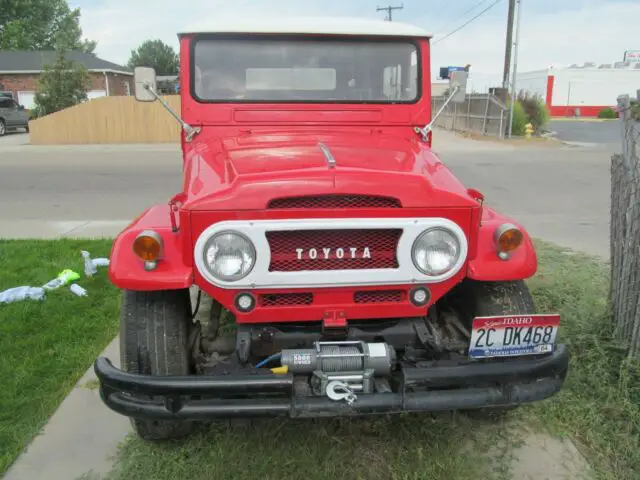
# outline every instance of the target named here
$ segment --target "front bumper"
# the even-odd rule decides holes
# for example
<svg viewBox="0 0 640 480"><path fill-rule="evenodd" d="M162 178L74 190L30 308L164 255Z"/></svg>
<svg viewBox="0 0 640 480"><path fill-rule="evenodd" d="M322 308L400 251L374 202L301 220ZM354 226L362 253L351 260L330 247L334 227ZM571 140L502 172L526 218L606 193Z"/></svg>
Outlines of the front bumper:
<svg viewBox="0 0 640 480"><path fill-rule="evenodd" d="M463 363L423 362L414 367L404 367L392 378L397 383L393 393L359 394L353 405L323 397L294 395L295 377L289 373L283 375L255 373L209 376L157 376L130 374L117 369L105 357L97 358L94 368L100 382L101 399L113 410L126 416L159 420L203 420L225 417L278 416L303 417L336 416L425 411L460 410L493 407L505 407L534 402L552 396L561 389L568 369L570 355L565 345L558 345L553 353L540 357L488 362L467 362Z"/></svg>

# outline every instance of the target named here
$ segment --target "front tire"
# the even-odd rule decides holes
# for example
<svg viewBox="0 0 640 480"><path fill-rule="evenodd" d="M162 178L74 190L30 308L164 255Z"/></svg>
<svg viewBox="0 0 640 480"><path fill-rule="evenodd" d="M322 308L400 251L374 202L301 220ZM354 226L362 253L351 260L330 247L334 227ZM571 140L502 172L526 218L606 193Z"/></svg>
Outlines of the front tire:
<svg viewBox="0 0 640 480"><path fill-rule="evenodd" d="M191 319L189 290L145 291L124 290L122 299L120 332L121 364L125 371L138 374L155 375L184 375L192 373L187 344L189 323ZM148 441L159 441L180 438L190 434L194 426L191 422L175 421L160 421L131 418L132 425L140 437Z"/></svg>
<svg viewBox="0 0 640 480"><path fill-rule="evenodd" d="M533 300L525 281L502 282L483 282L469 281L469 295L470 305L473 310L473 316L493 316L506 315L533 314L535 311Z"/></svg>
<svg viewBox="0 0 640 480"><path fill-rule="evenodd" d="M6 124L4 120L2 119L0 119L0 137L4 136L6 133Z"/></svg>
<svg viewBox="0 0 640 480"><path fill-rule="evenodd" d="M535 313L535 306L529 290L525 282L521 280L508 282L481 282L469 280L465 280L461 286L463 293L465 315L470 323L474 317L485 316L518 315ZM509 412L517 408L516 406L508 407L490 407L464 411L467 415L473 418L492 420L496 420L504 416Z"/></svg>

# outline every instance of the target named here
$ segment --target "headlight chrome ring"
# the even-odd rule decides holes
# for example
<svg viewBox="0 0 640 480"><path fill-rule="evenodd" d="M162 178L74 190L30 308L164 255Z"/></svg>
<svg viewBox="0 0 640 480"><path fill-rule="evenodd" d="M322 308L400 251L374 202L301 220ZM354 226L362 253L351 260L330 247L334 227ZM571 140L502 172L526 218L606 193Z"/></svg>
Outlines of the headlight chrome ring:
<svg viewBox="0 0 640 480"><path fill-rule="evenodd" d="M462 250L460 240L454 232L444 227L434 227L426 230L419 235L414 242L412 248L412 260L416 268L424 274L433 277L444 275L451 271L459 261Z"/></svg>
<svg viewBox="0 0 640 480"><path fill-rule="evenodd" d="M226 230L217 233L210 237L206 242L202 251L203 264L210 274L221 280L229 282L237 281L245 277L251 272L255 265L256 261L256 250L252 241L242 233L231 230Z"/></svg>

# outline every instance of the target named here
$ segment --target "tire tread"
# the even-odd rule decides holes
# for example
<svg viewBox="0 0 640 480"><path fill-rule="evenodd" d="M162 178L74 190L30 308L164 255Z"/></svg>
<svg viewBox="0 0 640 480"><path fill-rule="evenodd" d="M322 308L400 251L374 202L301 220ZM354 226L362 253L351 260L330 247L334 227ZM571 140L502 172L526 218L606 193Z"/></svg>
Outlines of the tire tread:
<svg viewBox="0 0 640 480"><path fill-rule="evenodd" d="M150 375L185 375L191 373L187 348L188 326L190 307L188 290L146 291L124 290L122 299L120 328L121 358L122 368L127 372ZM145 440L158 441L184 437L192 431L191 422L171 421L155 421L132 418L131 422L137 433Z"/></svg>

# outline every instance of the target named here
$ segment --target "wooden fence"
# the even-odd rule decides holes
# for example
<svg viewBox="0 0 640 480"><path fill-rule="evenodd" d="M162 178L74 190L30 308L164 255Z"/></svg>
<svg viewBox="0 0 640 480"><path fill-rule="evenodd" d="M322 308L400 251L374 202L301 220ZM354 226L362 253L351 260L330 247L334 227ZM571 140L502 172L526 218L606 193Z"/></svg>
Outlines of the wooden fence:
<svg viewBox="0 0 640 480"><path fill-rule="evenodd" d="M629 96L619 97L619 106L621 111L622 141L622 154L613 156L611 166L611 303L615 332L629 349L629 357L640 358L640 122L631 118Z"/></svg>
<svg viewBox="0 0 640 480"><path fill-rule="evenodd" d="M179 142L180 136L180 127L174 118L166 112L159 102L137 102L133 96L115 96L97 98L81 104L29 122L31 144L47 145L66 144L162 143ZM162 97L175 111L180 112L180 97L176 95Z"/></svg>
<svg viewBox="0 0 640 480"><path fill-rule="evenodd" d="M167 143L180 142L180 126L163 108L159 102L137 102L133 96L114 96L98 98L30 122L30 142L37 145ZM469 95L465 104L450 104L435 125L447 129L474 132L502 137L508 116L506 108L498 98L492 95L477 95ZM180 112L180 98L177 94L163 97L175 111ZM442 104L444 97L433 97L432 104L435 113Z"/></svg>

